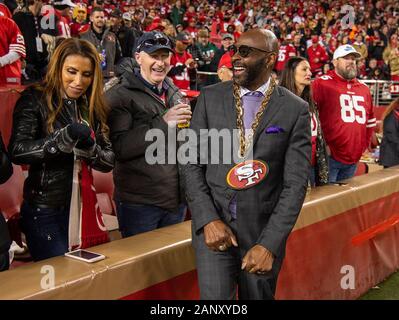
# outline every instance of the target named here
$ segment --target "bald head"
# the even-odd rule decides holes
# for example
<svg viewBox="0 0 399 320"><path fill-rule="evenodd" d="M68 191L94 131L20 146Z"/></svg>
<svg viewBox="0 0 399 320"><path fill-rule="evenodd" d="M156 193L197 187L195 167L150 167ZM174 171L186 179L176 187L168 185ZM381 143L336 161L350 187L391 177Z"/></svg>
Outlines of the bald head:
<svg viewBox="0 0 399 320"><path fill-rule="evenodd" d="M252 41L252 42L257 45L255 47L266 51L273 52L277 54L278 52L278 40L274 33L272 31L265 29L250 29L250 30L244 33L240 36L240 40L242 39L246 40L247 39Z"/></svg>
<svg viewBox="0 0 399 320"><path fill-rule="evenodd" d="M236 84L251 90L255 90L268 81L269 78L278 54L278 41L276 36L270 30L258 29L251 29L240 36L236 44L237 51L232 58L233 70L233 78Z"/></svg>

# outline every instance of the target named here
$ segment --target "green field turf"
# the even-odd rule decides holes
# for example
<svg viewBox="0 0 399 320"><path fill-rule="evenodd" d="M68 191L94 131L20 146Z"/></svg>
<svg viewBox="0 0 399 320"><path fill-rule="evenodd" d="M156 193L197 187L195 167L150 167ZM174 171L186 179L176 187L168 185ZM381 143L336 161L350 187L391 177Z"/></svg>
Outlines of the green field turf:
<svg viewBox="0 0 399 320"><path fill-rule="evenodd" d="M396 272L374 288L369 290L367 293L359 298L361 300L399 300L399 272Z"/></svg>

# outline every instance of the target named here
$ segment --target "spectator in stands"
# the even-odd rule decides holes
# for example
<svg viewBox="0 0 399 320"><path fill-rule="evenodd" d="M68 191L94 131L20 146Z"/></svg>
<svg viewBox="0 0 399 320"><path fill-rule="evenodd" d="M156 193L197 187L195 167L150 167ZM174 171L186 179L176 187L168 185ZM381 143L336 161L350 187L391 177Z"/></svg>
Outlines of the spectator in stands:
<svg viewBox="0 0 399 320"><path fill-rule="evenodd" d="M367 75L365 79L370 80L388 80L389 77L383 67L378 66L378 63L376 59L375 58L371 58L369 61L368 66L366 69L366 73Z"/></svg>
<svg viewBox="0 0 399 320"><path fill-rule="evenodd" d="M328 183L328 158L325 140L321 128L318 112L312 97L311 88L311 74L309 62L304 57L291 57L287 62L281 76L279 84L303 99L309 104L309 111L311 118L311 132L312 146L310 180L310 186L316 186L323 185Z"/></svg>
<svg viewBox="0 0 399 320"><path fill-rule="evenodd" d="M234 37L230 33L226 33L222 35L221 46L215 53L215 54L210 65L210 71L215 72L219 69L219 63L222 56L231 49L231 46L234 45Z"/></svg>
<svg viewBox="0 0 399 320"><path fill-rule="evenodd" d="M4 16L0 16L0 85L12 84L15 85L21 84L21 58L25 58L26 55L24 39L16 23L12 20Z"/></svg>
<svg viewBox="0 0 399 320"><path fill-rule="evenodd" d="M43 82L25 89L16 104L13 116L13 127L9 147L10 159L17 164L29 165L29 171L24 187L24 199L21 209L21 229L25 234L30 253L35 261L63 254L68 251L70 238L68 238L70 215L77 213L71 209L80 206L95 213L94 201L91 205L86 203L86 199L82 197L83 204L76 198L71 199L73 188L73 174L78 172L78 166L87 170L88 165L94 169L106 172L113 168L114 157L108 137L108 128L106 124L107 110L103 97L102 80L99 57L93 45L85 41L73 38L62 41L56 49L49 63L48 71ZM84 235L97 243L95 235L90 232ZM81 184L82 190L88 190Z"/></svg>
<svg viewBox="0 0 399 320"><path fill-rule="evenodd" d="M384 166L385 168L397 165L399 165L399 98L398 98L390 104L386 109L382 117L383 123L383 135L380 148L380 164Z"/></svg>
<svg viewBox="0 0 399 320"><path fill-rule="evenodd" d="M294 40L293 45L296 51L295 55L298 56L306 57L307 55L307 50L306 45L302 42L301 41L301 34L297 34L294 36Z"/></svg>
<svg viewBox="0 0 399 320"><path fill-rule="evenodd" d="M307 54L311 68L311 69L313 76L320 74L322 70L322 66L327 62L328 62L329 58L325 49L319 44L319 40L317 35L312 35L311 42L312 40L312 44L307 50Z"/></svg>
<svg viewBox="0 0 399 320"><path fill-rule="evenodd" d="M171 68L168 74L172 79L174 83L178 88L188 90L190 89L190 80L196 77L196 69L198 65L191 54L187 52L187 48L189 44L189 37L187 33L184 32L177 35L176 40L176 44L175 51L171 58L170 64Z"/></svg>
<svg viewBox="0 0 399 320"><path fill-rule="evenodd" d="M211 63L218 49L215 44L209 41L209 30L205 28L198 31L198 40L196 44L200 52L201 60L197 61L198 65L198 70L206 72L212 72L213 69ZM198 91L204 86L216 83L218 77L209 75L202 77L198 77L198 81L197 85Z"/></svg>
<svg viewBox="0 0 399 320"><path fill-rule="evenodd" d="M329 63L327 63L323 65L322 74L325 75L326 75L330 72L331 68L331 67Z"/></svg>
<svg viewBox="0 0 399 320"><path fill-rule="evenodd" d="M118 62L121 57L121 50L119 42L115 34L105 27L105 15L104 10L98 7L94 7L90 15L91 27L87 32L81 35L81 38L88 41L93 44L96 48L100 56L101 62L101 67L103 71L103 75L105 79L107 79L114 76L115 70L115 66Z"/></svg>
<svg viewBox="0 0 399 320"><path fill-rule="evenodd" d="M183 25L181 24L177 24L175 28L176 28L176 32L177 34L183 32L184 30Z"/></svg>
<svg viewBox="0 0 399 320"><path fill-rule="evenodd" d="M395 81L399 81L399 51L398 38L398 34L394 33L390 36L388 45L385 49L383 53L383 59L386 65L390 66L390 70L391 80Z"/></svg>
<svg viewBox="0 0 399 320"><path fill-rule="evenodd" d="M142 25L145 15L144 11L142 9L138 9L134 11L132 22L132 25L134 29L140 32L143 32L143 25Z"/></svg>
<svg viewBox="0 0 399 320"><path fill-rule="evenodd" d="M229 81L233 79L233 74L232 59L231 54L230 52L226 52L221 58L218 65L218 69L217 72L219 80L223 82L225 81Z"/></svg>
<svg viewBox="0 0 399 320"><path fill-rule="evenodd" d="M381 38L384 42L384 46L390 45L389 44L389 40L391 33L389 33L389 29L387 25L383 25L380 31L379 32Z"/></svg>
<svg viewBox="0 0 399 320"><path fill-rule="evenodd" d="M362 79L366 80L367 78L367 73L366 68L367 70L366 61L366 60L362 58L359 58L357 61L357 77L358 79Z"/></svg>
<svg viewBox="0 0 399 320"><path fill-rule="evenodd" d="M345 45L337 48L333 57L334 70L330 73L317 78L312 84L313 97L319 112L321 125L327 145L329 149L329 181L333 183L342 180L350 178L355 174L357 163L360 159L364 151L368 148L371 136L376 125L376 121L374 114L371 94L367 86L359 82L356 78L357 74L356 59L360 59L360 55L351 45Z"/></svg>
<svg viewBox="0 0 399 320"><path fill-rule="evenodd" d="M70 38L71 36L71 32L70 28L71 18L72 18L70 14L71 8L73 8L77 5L71 0L62 0L60 1L54 1L54 6L57 24L58 32L57 36L59 36L65 38Z"/></svg>
<svg viewBox="0 0 399 320"><path fill-rule="evenodd" d="M372 35L369 40L369 44L368 48L369 58L374 58L379 62L383 63L383 54L385 47L384 41L382 40L381 39L379 33L376 31L373 37Z"/></svg>
<svg viewBox="0 0 399 320"><path fill-rule="evenodd" d="M176 26L180 24L183 24L183 20L185 13L185 11L181 4L181 0L177 0L173 6L172 9L170 16L170 18L175 27Z"/></svg>
<svg viewBox="0 0 399 320"><path fill-rule="evenodd" d="M111 134L111 139L116 157L116 166L114 171L115 195L119 225L122 236L126 237L183 221L185 214L184 198L180 192L179 168L177 164L160 163L150 164L146 153L147 147L151 145L146 136L150 129L156 129L164 133L167 138L176 128L176 124L184 124L191 119L191 112L187 105L178 102L182 96L177 88L170 79L166 77L171 61L173 51L171 40L159 32L144 33L139 40L135 57L140 67L130 72L125 72L120 83L110 89L106 95L111 107L109 122ZM168 147L163 146L165 154L169 154Z"/></svg>
<svg viewBox="0 0 399 320"><path fill-rule="evenodd" d="M326 45L326 50L329 56L329 58L330 60L333 56L334 51L336 50L338 46L338 42L336 38L334 37L332 37L328 42L327 47Z"/></svg>
<svg viewBox="0 0 399 320"><path fill-rule="evenodd" d="M183 22L188 23L189 23L192 18L197 18L197 14L195 8L195 6L189 2L187 3L188 7L185 13L183 20Z"/></svg>
<svg viewBox="0 0 399 320"><path fill-rule="evenodd" d="M132 21L132 17L130 12L124 12L122 16L123 21L123 25L127 28L129 28L129 29L133 27Z"/></svg>
<svg viewBox="0 0 399 320"><path fill-rule="evenodd" d="M71 33L72 37L79 37L80 34L86 32L90 26L89 25L87 21L87 9L85 5L81 4L79 4L74 8L73 13L73 20L71 24L70 25Z"/></svg>
<svg viewBox="0 0 399 320"><path fill-rule="evenodd" d="M0 272L9 269L9 250L11 243L11 241L6 221L5 220L1 211L0 212ZM12 165L10 161L0 132L0 184L5 183L11 176L13 172Z"/></svg>
<svg viewBox="0 0 399 320"><path fill-rule="evenodd" d="M133 31L133 30L124 26L122 20L122 12L118 9L114 9L110 15L110 19L111 31L117 36L121 49L122 57L132 57L136 42L137 42L136 36Z"/></svg>
<svg viewBox="0 0 399 320"><path fill-rule="evenodd" d="M241 34L241 33L235 30L237 29L236 26L233 24L231 24L227 27L226 32L227 33L228 33L234 36L234 41L237 41Z"/></svg>
<svg viewBox="0 0 399 320"><path fill-rule="evenodd" d="M364 43L362 34L358 34L356 37L356 41L353 44L354 49L361 54L361 58L363 59L367 59L368 55L368 49L366 44Z"/></svg>
<svg viewBox="0 0 399 320"><path fill-rule="evenodd" d="M184 31L190 34L190 35L193 39L197 39L197 34L199 30L197 26L197 22L196 18L193 17L188 20L188 25Z"/></svg>
<svg viewBox="0 0 399 320"><path fill-rule="evenodd" d="M41 38L41 36L45 37L44 32L49 30L43 30L41 22L43 17L41 13L43 2L42 0L27 0L27 10L18 12L14 14L13 19L18 25L24 38L26 47L26 52L24 76L22 79L22 84L41 80L44 76L48 62L48 55L47 46Z"/></svg>
<svg viewBox="0 0 399 320"><path fill-rule="evenodd" d="M170 21L165 19L165 28L163 32L166 35L171 39L175 39L177 35L176 29L173 25L173 24L169 22Z"/></svg>
<svg viewBox="0 0 399 320"><path fill-rule="evenodd" d="M279 53L277 59L276 66L275 64L275 69L278 75L280 75L284 68L287 61L296 54L296 50L294 46L290 43L292 39L290 34L289 33L281 42L281 44L279 48Z"/></svg>

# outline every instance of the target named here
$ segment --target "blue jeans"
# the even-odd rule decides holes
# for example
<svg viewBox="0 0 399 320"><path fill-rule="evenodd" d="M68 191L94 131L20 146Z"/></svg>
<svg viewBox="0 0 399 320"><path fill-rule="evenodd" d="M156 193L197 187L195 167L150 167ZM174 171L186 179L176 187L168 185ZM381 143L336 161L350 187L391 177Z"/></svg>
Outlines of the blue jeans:
<svg viewBox="0 0 399 320"><path fill-rule="evenodd" d="M348 179L353 177L355 173L357 168L357 164L346 164L339 162L335 160L331 157L329 157L329 181L330 183L334 183L343 180Z"/></svg>
<svg viewBox="0 0 399 320"><path fill-rule="evenodd" d="M116 201L117 209L117 216L119 225L119 229L123 238L132 236L141 233L153 230L159 228L179 223L184 221L186 210L186 206L182 204L179 207L178 213L173 213L156 206L136 204L129 203L120 201Z"/></svg>
<svg viewBox="0 0 399 320"><path fill-rule="evenodd" d="M68 251L68 238L69 216L69 207L51 208L39 208L31 206L24 202L21 208L21 229L25 234L28 248L34 261L42 260L56 256L62 255Z"/></svg>

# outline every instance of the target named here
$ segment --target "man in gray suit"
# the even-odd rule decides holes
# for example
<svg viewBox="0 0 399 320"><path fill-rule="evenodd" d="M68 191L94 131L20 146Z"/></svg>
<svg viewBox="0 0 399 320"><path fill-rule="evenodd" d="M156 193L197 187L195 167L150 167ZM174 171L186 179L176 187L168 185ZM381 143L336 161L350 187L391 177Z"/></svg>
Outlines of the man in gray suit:
<svg viewBox="0 0 399 320"><path fill-rule="evenodd" d="M277 279L285 252L286 240L295 223L303 203L306 192L311 152L310 123L308 104L284 88L277 86L270 75L278 53L278 44L276 36L271 31L255 29L242 34L236 45L236 52L232 58L234 76L233 80L203 88L190 126L202 140L209 137L205 129L227 130L239 137L238 164L211 164L210 157L215 151L199 154L197 161L189 162L184 168L186 195L192 215L192 237L195 250L201 299L235 299L237 290L239 299L274 299ZM252 134L245 129L253 129ZM252 144L252 157L249 149Z"/></svg>

